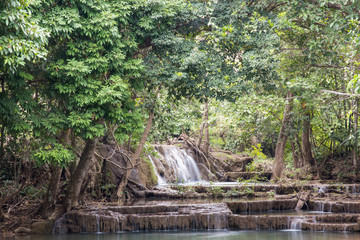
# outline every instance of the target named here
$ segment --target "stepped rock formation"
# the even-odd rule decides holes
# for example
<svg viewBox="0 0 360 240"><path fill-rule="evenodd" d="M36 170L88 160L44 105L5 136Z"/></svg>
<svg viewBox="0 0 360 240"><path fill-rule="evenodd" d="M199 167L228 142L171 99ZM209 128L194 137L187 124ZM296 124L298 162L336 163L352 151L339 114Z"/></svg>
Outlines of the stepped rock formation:
<svg viewBox="0 0 360 240"><path fill-rule="evenodd" d="M74 232L107 232L130 231L173 230L196 230L219 229L244 230L267 230L294 229L324 231L360 231L359 224L360 214L342 213L319 215L308 214L304 211L299 215L294 214L286 215L281 211L289 211L294 209L297 203L297 199L275 199L273 200L239 201L223 203L201 204L175 204L170 202L166 204L162 203L149 205L127 206L96 205L74 210L66 214L56 222L54 230L61 233Z"/></svg>
<svg viewBox="0 0 360 240"><path fill-rule="evenodd" d="M190 230L221 229L228 228L228 216L232 213L225 204L195 204L193 205L159 206L129 206L125 207L115 206L102 206L99 208L95 207L71 212L64 215L57 223L55 227L55 232L65 233L66 232L105 232L151 230Z"/></svg>

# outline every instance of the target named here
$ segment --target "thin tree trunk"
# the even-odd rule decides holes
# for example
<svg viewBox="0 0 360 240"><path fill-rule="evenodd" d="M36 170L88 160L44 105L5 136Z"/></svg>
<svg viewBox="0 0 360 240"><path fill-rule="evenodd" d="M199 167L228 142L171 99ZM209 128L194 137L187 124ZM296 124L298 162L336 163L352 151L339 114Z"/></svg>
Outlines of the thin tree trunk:
<svg viewBox="0 0 360 240"><path fill-rule="evenodd" d="M204 150L204 154L208 156L209 152L209 145L210 147L209 140L209 131L208 122L206 122L205 125L205 137L204 135L205 139Z"/></svg>
<svg viewBox="0 0 360 240"><path fill-rule="evenodd" d="M5 133L5 127L4 118L5 117L1 116L1 123L0 121L1 127L1 133L0 131L1 136L0 141L0 166L1 168L4 162L5 150L4 151ZM1 78L1 93L4 94L5 90L5 80L3 75Z"/></svg>
<svg viewBox="0 0 360 240"><path fill-rule="evenodd" d="M275 161L274 161L272 179L273 181L277 181L281 176L282 172L285 167L284 159L284 155L286 144L287 138L288 136L286 132L291 116L290 111L291 113L291 101L292 93L288 93L285 106L284 111L283 119L276 146L275 153Z"/></svg>
<svg viewBox="0 0 360 240"><path fill-rule="evenodd" d="M358 113L359 107L358 100L357 96L354 100L354 127L353 125L354 131L354 137L353 156L353 165L355 172L354 176L354 180L355 182L357 178L358 168L358 158L359 160L358 151Z"/></svg>
<svg viewBox="0 0 360 240"><path fill-rule="evenodd" d="M208 115L208 100L206 100L203 110L204 111L202 117L202 122L200 130L199 137L198 141L196 145L200 150L201 148L202 139L204 131L204 130L207 131ZM206 139L204 140L207 141ZM206 131L205 134L206 135ZM206 138L206 136L204 137Z"/></svg>
<svg viewBox="0 0 360 240"><path fill-rule="evenodd" d="M131 151L131 137L132 137L130 133L127 146L127 152L130 153Z"/></svg>
<svg viewBox="0 0 360 240"><path fill-rule="evenodd" d="M49 208L55 203L57 198L60 180L62 171L62 167L58 166L53 166L51 172L51 176L46 194L43 202L40 208L40 214L43 216L47 216Z"/></svg>
<svg viewBox="0 0 360 240"><path fill-rule="evenodd" d="M64 204L64 210L67 212L71 210L71 208L77 206L78 204L79 195L81 187L82 184L86 174L91 164L91 160L94 154L96 143L93 139L88 139L84 148L81 155L80 160L75 170L72 174L68 185L68 189L65 197Z"/></svg>
<svg viewBox="0 0 360 240"><path fill-rule="evenodd" d="M305 167L310 168L308 167L313 167L315 166L315 162L313 157L312 154L310 138L311 127L310 122L310 115L308 111L304 116L303 122L302 137L301 145L302 153L304 164Z"/></svg>
<svg viewBox="0 0 360 240"><path fill-rule="evenodd" d="M124 194L124 191L128 183L128 180L131 173L133 169L133 165L134 167L138 158L139 158L146 141L147 137L150 132L152 125L154 115L153 111L151 111L148 118L146 127L142 135L139 145L136 150L134 154L127 162L127 166L124 174L119 185L116 193L118 199L122 198Z"/></svg>
<svg viewBox="0 0 360 240"><path fill-rule="evenodd" d="M297 133L296 135L295 133L295 141L298 151L299 156L299 160L300 160L298 168L299 167L303 167L304 165L303 157L301 149L301 145L300 140Z"/></svg>
<svg viewBox="0 0 360 240"><path fill-rule="evenodd" d="M208 103L209 105L209 100L207 100L205 104L205 110L204 123L205 121L204 128L205 132L204 136L205 138L204 151L205 155L208 155L209 151L210 142L209 141L209 126L208 122L209 118L209 110Z"/></svg>
<svg viewBox="0 0 360 240"><path fill-rule="evenodd" d="M295 168L299 168L301 164L301 161L298 155L298 149L296 149L295 139L294 138L291 142L292 153L293 159L293 164Z"/></svg>
<svg viewBox="0 0 360 240"><path fill-rule="evenodd" d="M204 128L205 122L202 122L199 135L198 141L196 145L200 150L201 142L202 144L202 139Z"/></svg>
<svg viewBox="0 0 360 240"><path fill-rule="evenodd" d="M1 133L0 144L0 167L2 167L4 162L5 151L4 149L5 135L4 137L5 128L3 120L3 118L1 118L1 123L0 121L1 126L1 130L0 135Z"/></svg>

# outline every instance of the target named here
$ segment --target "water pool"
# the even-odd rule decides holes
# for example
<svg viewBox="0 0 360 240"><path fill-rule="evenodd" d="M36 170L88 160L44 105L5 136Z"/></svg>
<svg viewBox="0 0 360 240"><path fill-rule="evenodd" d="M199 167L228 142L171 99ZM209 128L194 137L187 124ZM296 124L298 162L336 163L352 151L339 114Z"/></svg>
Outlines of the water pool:
<svg viewBox="0 0 360 240"><path fill-rule="evenodd" d="M326 232L317 232L295 231L288 230L290 231L201 231L179 232L156 232L122 233L100 234L89 234L85 233L81 234L50 234L36 235L18 236L11 238L0 238L0 239L5 240L11 239L18 240L170 240L245 240L360 240L360 233L350 233L342 232L338 233Z"/></svg>

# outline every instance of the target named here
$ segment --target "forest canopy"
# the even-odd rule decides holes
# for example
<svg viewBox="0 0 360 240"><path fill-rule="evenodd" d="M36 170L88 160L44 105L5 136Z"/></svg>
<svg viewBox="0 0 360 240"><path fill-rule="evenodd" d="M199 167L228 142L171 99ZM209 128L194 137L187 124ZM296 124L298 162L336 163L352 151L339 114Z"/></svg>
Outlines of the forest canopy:
<svg viewBox="0 0 360 240"><path fill-rule="evenodd" d="M303 176L358 181L359 159L359 134L358 121L360 86L360 2L353 0L309 0L305 1L285 0L228 0L187 1L181 0L7 0L0 3L0 180L21 183L30 179L38 167L58 177L65 168L71 173L64 202L65 211L77 205L81 186L91 163L97 144L110 142L129 152L131 160L126 168L132 167L147 144L166 142L184 132L192 137L201 139L205 132L205 154L211 147L238 152L250 152L269 158L274 162L272 180L277 181L282 178L284 169L306 169ZM332 172L324 171L336 157L346 166L334 176ZM130 173L127 169L123 183L117 191L120 198Z"/></svg>

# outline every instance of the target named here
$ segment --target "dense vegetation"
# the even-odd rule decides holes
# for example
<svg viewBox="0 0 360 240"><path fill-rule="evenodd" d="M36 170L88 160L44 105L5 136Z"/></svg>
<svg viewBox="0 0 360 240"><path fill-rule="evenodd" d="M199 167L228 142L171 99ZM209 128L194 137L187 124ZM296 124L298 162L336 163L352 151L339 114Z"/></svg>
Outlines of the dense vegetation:
<svg viewBox="0 0 360 240"><path fill-rule="evenodd" d="M126 175L117 191L120 198L126 186L130 168L140 156L146 141L151 143L168 141L184 132L195 138L205 137L204 153L208 154L209 146L237 152L261 150L269 158L274 158L273 181L281 180L284 168L302 169L302 177L335 179L351 181L359 181L359 139L358 118L360 81L360 2L353 0L344 1L312 0L303 1L285 0L259 1L253 0L205 1L161 0L102 0L92 1L70 0L9 0L0 2L0 132L0 187L7 190L1 192L0 221L3 217L3 205L21 191L29 187L34 176L52 176L42 207L43 212L59 197L59 179L64 169L70 173L63 202L65 212L77 205L82 184L90 166L98 142L114 142L131 155ZM327 170L331 159L338 159L344 167L336 176Z"/></svg>

